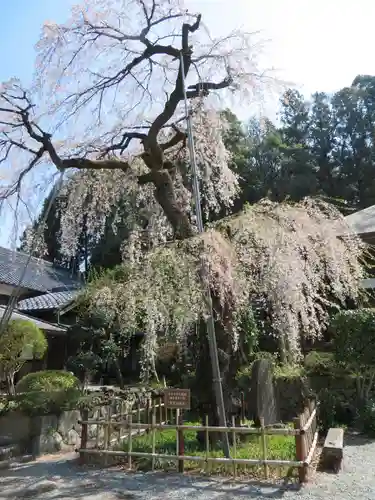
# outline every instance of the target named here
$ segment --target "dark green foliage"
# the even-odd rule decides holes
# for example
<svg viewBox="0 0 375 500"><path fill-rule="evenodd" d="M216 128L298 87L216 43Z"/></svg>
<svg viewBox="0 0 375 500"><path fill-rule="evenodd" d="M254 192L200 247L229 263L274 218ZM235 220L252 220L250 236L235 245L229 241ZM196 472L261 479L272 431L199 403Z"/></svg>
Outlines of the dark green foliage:
<svg viewBox="0 0 375 500"><path fill-rule="evenodd" d="M319 400L320 404L319 406L318 421L321 432L325 433L332 427L352 426L355 424L357 416L357 409L353 402L352 398L348 397L348 393L336 391L329 389L322 389L319 393Z"/></svg>
<svg viewBox="0 0 375 500"><path fill-rule="evenodd" d="M12 411L19 411L31 416L38 416L52 414L59 414L64 411L80 408L79 407L82 396L81 390L71 388L67 390L59 390L54 392L38 391L34 391L17 394L12 397L0 397L0 415L2 415Z"/></svg>
<svg viewBox="0 0 375 500"><path fill-rule="evenodd" d="M312 351L305 357L305 372L311 390L317 397L320 402L318 417L320 427L323 432L327 431L330 427L345 426L354 426L357 416L357 398L356 377L352 370L347 365L337 362L334 352L326 352Z"/></svg>
<svg viewBox="0 0 375 500"><path fill-rule="evenodd" d="M375 369L375 309L359 309L355 310L343 311L334 316L330 326L333 336L333 342L337 361L345 363L358 370Z"/></svg>
<svg viewBox="0 0 375 500"><path fill-rule="evenodd" d="M349 87L344 88L332 95L320 92L307 99L295 90L287 90L281 100L281 125L278 129L270 123L251 120L245 138L234 116L231 120L231 128L227 145L234 155L234 160L242 177L241 184L242 189L241 202L236 207L240 208L245 201L254 202L265 196L277 201L287 199L298 200L307 195L320 196L335 204L346 214L354 210L367 207L375 203L375 180L373 168L373 162L375 154L375 77L359 75ZM236 140L241 145L239 149Z"/></svg>
<svg viewBox="0 0 375 500"><path fill-rule="evenodd" d="M124 382L121 367L121 362L128 355L131 338L121 333L115 318L107 318L97 311L91 311L86 307L85 296L82 296L78 301L77 307L78 311L77 323L68 330L68 350L72 353L67 362L68 367L83 381L88 382L89 378L102 368L105 371L112 370L115 374L119 386L123 388ZM104 274L112 276L117 273L116 268Z"/></svg>
<svg viewBox="0 0 375 500"><path fill-rule="evenodd" d="M334 357L334 353L328 352L311 351L306 357L304 364L307 375L308 374L315 376L333 375L337 371L338 367Z"/></svg>
<svg viewBox="0 0 375 500"><path fill-rule="evenodd" d="M64 371L59 371L48 370L44 371L40 371L27 374L17 383L16 387L17 393L28 392L47 392L52 393L58 391L63 391L73 389L77 389L79 386L79 380L71 373Z"/></svg>
<svg viewBox="0 0 375 500"><path fill-rule="evenodd" d="M375 436L375 399L370 399L359 409L357 422L361 429L364 433L371 437Z"/></svg>

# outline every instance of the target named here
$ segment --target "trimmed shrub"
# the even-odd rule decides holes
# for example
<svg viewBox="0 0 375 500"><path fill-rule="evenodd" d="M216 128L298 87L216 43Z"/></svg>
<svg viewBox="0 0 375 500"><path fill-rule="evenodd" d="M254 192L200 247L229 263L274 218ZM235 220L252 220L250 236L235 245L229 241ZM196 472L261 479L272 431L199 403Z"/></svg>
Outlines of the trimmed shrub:
<svg viewBox="0 0 375 500"><path fill-rule="evenodd" d="M13 411L18 411L30 416L39 416L51 414L57 415L64 411L76 409L80 408L80 402L82 398L82 392L77 389L70 389L51 392L37 391L26 392L12 396L8 396L0 397L0 416Z"/></svg>
<svg viewBox="0 0 375 500"><path fill-rule="evenodd" d="M65 371L59 371L47 370L45 371L34 372L26 375L17 383L16 388L17 393L32 392L45 392L52 393L58 391L64 391L79 388L80 383L77 377L70 373Z"/></svg>

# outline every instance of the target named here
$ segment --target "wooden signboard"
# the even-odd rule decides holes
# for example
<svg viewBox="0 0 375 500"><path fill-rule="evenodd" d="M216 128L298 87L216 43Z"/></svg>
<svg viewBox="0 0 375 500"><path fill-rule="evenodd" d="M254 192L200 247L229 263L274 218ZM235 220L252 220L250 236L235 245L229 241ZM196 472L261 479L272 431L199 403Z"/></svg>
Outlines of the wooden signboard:
<svg viewBox="0 0 375 500"><path fill-rule="evenodd" d="M166 408L174 409L178 409L189 410L190 408L190 389L166 389L164 392L164 403Z"/></svg>

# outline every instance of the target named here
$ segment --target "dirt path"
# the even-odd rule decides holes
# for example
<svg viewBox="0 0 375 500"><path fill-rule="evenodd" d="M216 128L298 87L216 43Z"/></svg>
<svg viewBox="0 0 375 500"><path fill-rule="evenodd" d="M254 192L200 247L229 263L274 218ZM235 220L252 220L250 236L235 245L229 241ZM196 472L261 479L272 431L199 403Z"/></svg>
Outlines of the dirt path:
<svg viewBox="0 0 375 500"><path fill-rule="evenodd" d="M219 500L284 498L288 500L332 500L336 498L343 500L375 500L375 441L367 441L361 438L350 438L346 441L344 467L340 475L316 474L310 484L298 491L294 488L281 485L251 484L246 483L238 484L226 481L198 479L186 476L157 474L128 474L122 470L114 469L101 470L78 467L72 456L56 457L49 457L5 471L0 472L0 500L27 498L45 500L49 499L62 500L113 500L117 499L132 500L178 500L204 500L215 499Z"/></svg>

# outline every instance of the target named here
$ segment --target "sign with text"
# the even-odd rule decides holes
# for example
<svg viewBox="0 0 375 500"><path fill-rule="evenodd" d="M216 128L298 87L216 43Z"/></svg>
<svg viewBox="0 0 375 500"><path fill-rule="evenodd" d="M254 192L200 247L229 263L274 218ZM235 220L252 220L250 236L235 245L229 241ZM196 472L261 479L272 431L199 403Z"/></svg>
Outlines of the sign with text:
<svg viewBox="0 0 375 500"><path fill-rule="evenodd" d="M164 403L166 408L175 409L179 409L190 410L190 389L166 389L164 392Z"/></svg>

